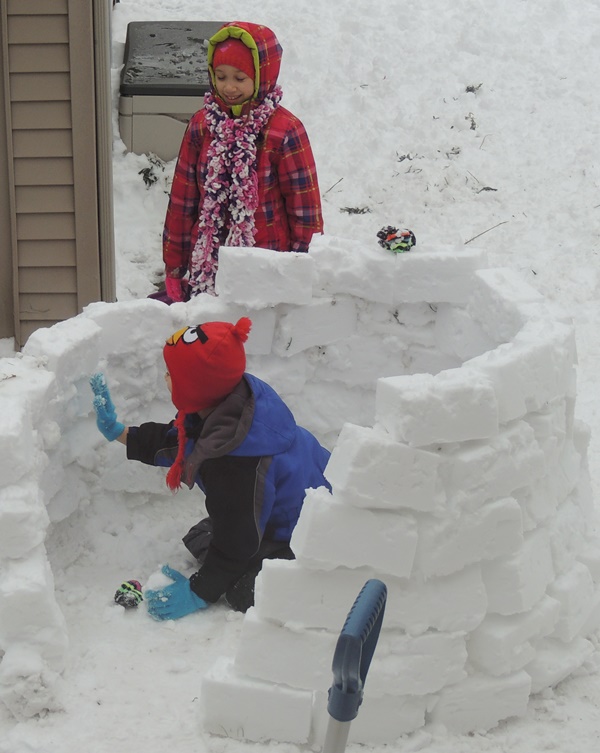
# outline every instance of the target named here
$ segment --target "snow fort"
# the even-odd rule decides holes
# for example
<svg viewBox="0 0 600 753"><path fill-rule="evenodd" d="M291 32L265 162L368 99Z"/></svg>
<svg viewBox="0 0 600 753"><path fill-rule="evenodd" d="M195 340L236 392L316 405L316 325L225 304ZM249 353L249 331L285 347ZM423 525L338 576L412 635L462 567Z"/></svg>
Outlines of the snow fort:
<svg viewBox="0 0 600 753"><path fill-rule="evenodd" d="M105 372L121 421L169 420L174 414L163 379L162 345L171 332L187 324L251 316L253 327L248 344L248 370L272 384L290 406L297 419L333 451L326 473L334 491L310 489L292 540L296 561L267 561L257 581L256 606L244 615L234 655L219 656L198 675L202 719L206 732L257 741L275 740L321 747L324 738L333 651L348 610L367 578L380 578L388 587L386 613L360 713L351 728L350 741L374 744L390 742L432 723L453 733L490 729L503 719L526 714L529 697L557 684L585 663L593 649L590 638L600 624L600 547L592 537L595 515L587 464L588 428L576 418L576 351L573 324L509 269L489 267L482 252L468 248L420 249L399 256L337 238L316 238L309 255L234 248L222 249L216 297L204 296L169 307L152 300L90 305L77 317L34 333L21 354L0 361L0 700L21 719L55 707L55 691L69 654L70 625L54 584L93 542L93 518L108 495L143 505L150 498L170 498L162 471L126 461L123 448L109 445L96 430L88 378L98 369ZM142 532L115 523L110 535L123 548ZM173 506L165 503L163 514L173 520ZM183 546L175 537L162 547ZM75 597L85 603L85 588Z"/></svg>

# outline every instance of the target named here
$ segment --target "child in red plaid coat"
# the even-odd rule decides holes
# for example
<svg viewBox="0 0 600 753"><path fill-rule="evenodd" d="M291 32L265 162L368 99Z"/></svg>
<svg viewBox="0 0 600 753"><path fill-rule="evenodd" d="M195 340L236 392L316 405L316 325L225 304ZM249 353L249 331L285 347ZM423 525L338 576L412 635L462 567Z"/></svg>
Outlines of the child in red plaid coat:
<svg viewBox="0 0 600 753"><path fill-rule="evenodd" d="M209 40L208 57L211 91L205 95L204 107L191 118L182 142L176 166L163 234L163 256L166 274L166 292L171 301L180 301L203 292L214 294L214 283L220 246L255 246L282 251L307 252L313 233L322 232L323 226L320 196L314 159L306 131L300 120L279 104L283 92L277 84L282 52L274 32L262 25L233 21L225 25Z"/></svg>

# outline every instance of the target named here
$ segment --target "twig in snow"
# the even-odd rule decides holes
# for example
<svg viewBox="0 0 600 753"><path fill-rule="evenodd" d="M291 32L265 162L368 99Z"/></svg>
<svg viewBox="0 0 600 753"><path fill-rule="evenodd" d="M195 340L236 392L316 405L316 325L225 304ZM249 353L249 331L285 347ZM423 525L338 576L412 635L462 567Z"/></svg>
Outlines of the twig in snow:
<svg viewBox="0 0 600 753"><path fill-rule="evenodd" d="M509 221L502 221L496 225L482 232L466 241L465 241L464 245L466 245L484 234L502 225L507 223Z"/></svg>
<svg viewBox="0 0 600 753"><path fill-rule="evenodd" d="M328 193L337 185L343 180L343 177L337 181L328 189L325 191L323 195L325 195Z"/></svg>

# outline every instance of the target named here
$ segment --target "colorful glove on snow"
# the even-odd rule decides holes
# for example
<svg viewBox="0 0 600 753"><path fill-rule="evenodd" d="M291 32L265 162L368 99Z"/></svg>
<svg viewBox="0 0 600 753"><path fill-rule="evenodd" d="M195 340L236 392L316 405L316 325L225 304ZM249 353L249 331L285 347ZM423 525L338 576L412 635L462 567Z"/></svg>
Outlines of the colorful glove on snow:
<svg viewBox="0 0 600 753"><path fill-rule="evenodd" d="M93 404L96 415L96 422L99 430L107 440L114 441L121 435L125 428L123 424L117 421L117 417L116 410L112 402L109 391L103 373L96 373L90 379L90 384L94 395Z"/></svg>
<svg viewBox="0 0 600 753"><path fill-rule="evenodd" d="M379 245L395 253L401 253L409 251L416 245L416 239L414 234L411 230L405 229L401 229L391 226L384 226L377 234Z"/></svg>
<svg viewBox="0 0 600 753"><path fill-rule="evenodd" d="M191 589L189 579L176 570L172 569L167 565L162 566L162 572L173 580L173 583L157 590L146 590L145 595L148 612L155 620L175 620L194 612L208 607L208 603L194 593Z"/></svg>
<svg viewBox="0 0 600 753"><path fill-rule="evenodd" d="M121 585L114 595L114 601L120 605L127 609L137 607L141 601L143 601L142 587L138 580L130 580L122 583Z"/></svg>

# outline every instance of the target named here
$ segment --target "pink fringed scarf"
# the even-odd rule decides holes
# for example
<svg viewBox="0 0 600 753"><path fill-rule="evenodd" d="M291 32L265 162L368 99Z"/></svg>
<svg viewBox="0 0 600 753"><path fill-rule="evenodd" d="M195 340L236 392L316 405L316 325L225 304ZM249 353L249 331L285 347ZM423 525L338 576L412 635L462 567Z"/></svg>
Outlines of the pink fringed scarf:
<svg viewBox="0 0 600 753"><path fill-rule="evenodd" d="M192 255L190 275L191 295L207 292L214 295L214 285L218 262L218 253L220 245L241 246L253 246L255 231L254 215L258 205L258 179L256 169L256 139L281 100L282 92L278 85L265 98L261 104L254 108L245 116L234 118L230 117L222 110L213 94L209 91L204 98L207 127L212 137L207 156L208 168L204 188L205 193L199 219L198 236ZM230 230L223 241L226 226Z"/></svg>

